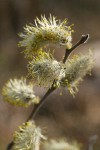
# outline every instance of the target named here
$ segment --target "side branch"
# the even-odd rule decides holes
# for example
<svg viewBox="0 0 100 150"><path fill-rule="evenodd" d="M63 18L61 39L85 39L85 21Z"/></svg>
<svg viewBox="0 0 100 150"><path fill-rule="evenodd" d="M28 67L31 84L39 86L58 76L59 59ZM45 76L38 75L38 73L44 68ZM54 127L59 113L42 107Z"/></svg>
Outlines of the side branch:
<svg viewBox="0 0 100 150"><path fill-rule="evenodd" d="M41 107L45 102L46 98L57 88L53 86L50 88L49 88L45 95L43 97L38 105L35 105L35 109L34 107L30 115L26 121L26 122L30 120L32 118L33 120Z"/></svg>

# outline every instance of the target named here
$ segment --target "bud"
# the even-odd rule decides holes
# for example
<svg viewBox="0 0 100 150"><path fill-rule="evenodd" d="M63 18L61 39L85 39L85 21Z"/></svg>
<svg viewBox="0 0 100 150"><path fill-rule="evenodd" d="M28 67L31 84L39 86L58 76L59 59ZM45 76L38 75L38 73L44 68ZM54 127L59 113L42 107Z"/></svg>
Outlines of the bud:
<svg viewBox="0 0 100 150"><path fill-rule="evenodd" d="M62 23L61 21L56 19L56 17L50 15L50 16L47 20L45 16L41 16L41 19L37 18L35 20L35 25L29 24L31 25L26 25L26 27L24 29L24 33L20 33L19 36L24 39L18 43L20 47L24 47L26 48L24 52L27 58L28 57L32 57L32 55L38 51L40 51L38 50L45 47L49 44L56 44L61 46L64 45L67 47L65 48L71 48L71 43L72 39L71 35L72 31L70 26L67 26L67 22L66 18Z"/></svg>
<svg viewBox="0 0 100 150"><path fill-rule="evenodd" d="M74 142L70 143L62 139L60 140L56 141L58 140L52 140L48 142L44 142L43 146L43 150L80 150L80 145L77 144L79 143Z"/></svg>
<svg viewBox="0 0 100 150"><path fill-rule="evenodd" d="M53 58L53 56L48 53L44 52L40 52L38 56L33 58L33 60L29 62L28 69L28 73L29 71L28 75L31 76L35 84L46 87L51 87L55 79L57 85L61 79L62 78L65 76L64 67L63 69L63 64L57 61Z"/></svg>
<svg viewBox="0 0 100 150"><path fill-rule="evenodd" d="M33 86L32 84L28 84L26 83L26 79L24 78L20 78L22 79L14 79L13 81L11 78L3 88L2 92L4 100L10 103L11 104L19 106L24 106L26 107L33 103L35 104L39 103L39 98L34 95Z"/></svg>
<svg viewBox="0 0 100 150"><path fill-rule="evenodd" d="M89 51L89 53L84 55L80 54L81 55L74 55L73 58L67 60L67 62L65 64L65 76L61 81L61 85L65 87L66 85L68 88L68 89L73 96L78 92L78 86L81 80L82 82L83 78L86 74L90 74L90 73L92 69L94 64L94 60L93 55L91 51Z"/></svg>
<svg viewBox="0 0 100 150"><path fill-rule="evenodd" d="M39 150L40 146L42 140L46 140L46 138L43 134L42 136L42 132L40 128L38 127L36 127L35 123L32 121L30 121L23 124L23 125L19 127L19 131L16 131L14 135L14 143L13 150Z"/></svg>

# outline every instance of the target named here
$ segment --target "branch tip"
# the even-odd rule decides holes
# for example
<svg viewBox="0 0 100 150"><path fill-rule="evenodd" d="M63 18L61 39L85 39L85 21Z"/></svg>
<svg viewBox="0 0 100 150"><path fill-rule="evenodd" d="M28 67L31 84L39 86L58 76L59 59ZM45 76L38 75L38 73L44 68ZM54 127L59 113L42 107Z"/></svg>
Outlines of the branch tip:
<svg viewBox="0 0 100 150"><path fill-rule="evenodd" d="M89 34L85 34L87 35L82 35L81 39L80 40L81 45L83 43L87 43L87 42L89 38Z"/></svg>

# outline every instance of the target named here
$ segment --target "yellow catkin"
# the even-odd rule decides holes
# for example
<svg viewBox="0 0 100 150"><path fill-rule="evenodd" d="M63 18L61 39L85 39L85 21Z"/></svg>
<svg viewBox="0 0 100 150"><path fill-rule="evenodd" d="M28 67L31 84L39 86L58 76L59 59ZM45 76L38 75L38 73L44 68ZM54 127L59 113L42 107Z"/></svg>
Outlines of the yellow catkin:
<svg viewBox="0 0 100 150"><path fill-rule="evenodd" d="M46 140L46 138L42 133L41 128L36 126L34 122L35 121L29 121L23 124L23 125L19 127L19 131L16 131L14 134L14 143L13 150L39 150L40 146L42 140Z"/></svg>
<svg viewBox="0 0 100 150"><path fill-rule="evenodd" d="M62 23L61 21L56 19L56 17L50 15L50 16L47 20L45 16L41 16L41 19L37 18L35 20L35 25L29 24L31 25L26 25L26 27L24 29L25 32L24 33L20 33L19 35L22 39L23 40L19 42L19 46L21 47L25 47L25 48L24 52L26 57L28 57L32 58L33 54L38 52L41 48L45 48L49 44L56 44L62 46L64 45L67 49L71 48L72 43L71 45L72 38L71 33L72 35L72 31L70 26L67 26L67 22L66 18Z"/></svg>
<svg viewBox="0 0 100 150"><path fill-rule="evenodd" d="M8 102L13 105L19 106L23 106L26 107L33 103L36 104L40 103L39 102L39 98L35 96L33 89L33 85L29 83L30 84L27 84L26 79L22 77L21 79L10 79L4 87L3 86L2 92L3 96L3 100Z"/></svg>

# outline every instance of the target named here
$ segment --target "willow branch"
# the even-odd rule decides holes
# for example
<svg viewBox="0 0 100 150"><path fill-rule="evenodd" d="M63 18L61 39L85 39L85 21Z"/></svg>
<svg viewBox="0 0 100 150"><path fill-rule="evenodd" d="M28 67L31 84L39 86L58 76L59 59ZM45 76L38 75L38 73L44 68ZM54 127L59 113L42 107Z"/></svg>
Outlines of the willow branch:
<svg viewBox="0 0 100 150"><path fill-rule="evenodd" d="M26 121L26 122L30 120L30 119L34 119L36 116L38 112L43 105L46 101L46 98L55 90L56 90L57 87L54 86L55 82L56 81L54 81L51 88L49 88L45 95L43 97L38 105L35 105L35 106L32 111L27 120ZM86 43L89 38L89 37L88 33L87 35L82 35L81 39L70 49L68 49L70 50L66 49L65 54L63 61L63 63L65 63L68 57L72 51L80 45L84 43ZM12 142L9 143L6 150L11 150L14 144L13 140Z"/></svg>

